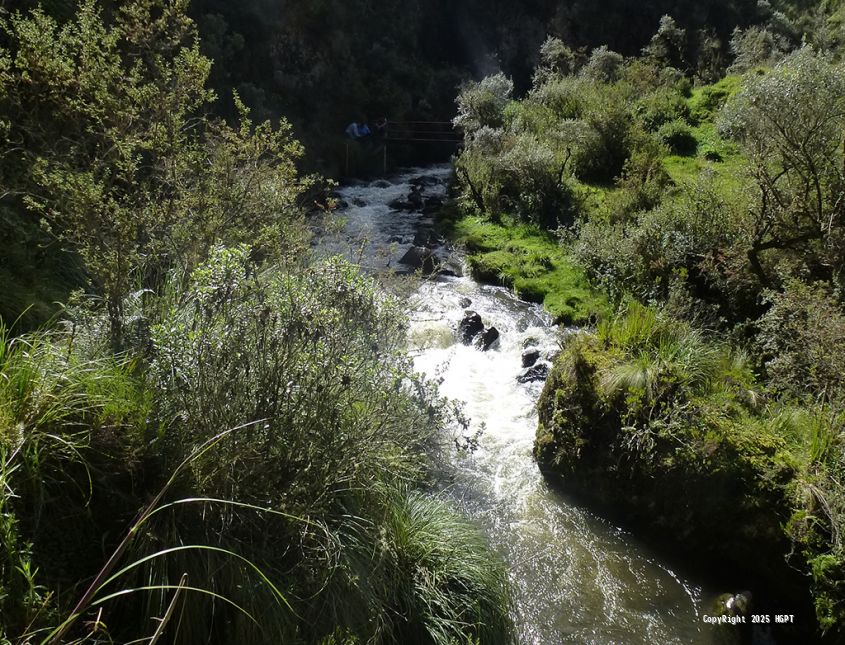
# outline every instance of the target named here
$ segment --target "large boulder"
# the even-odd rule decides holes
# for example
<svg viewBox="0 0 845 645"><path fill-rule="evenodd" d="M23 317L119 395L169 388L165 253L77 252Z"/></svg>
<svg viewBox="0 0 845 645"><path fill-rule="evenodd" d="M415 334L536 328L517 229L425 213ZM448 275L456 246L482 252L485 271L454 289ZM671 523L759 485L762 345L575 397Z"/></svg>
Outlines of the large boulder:
<svg viewBox="0 0 845 645"><path fill-rule="evenodd" d="M467 310L463 318L459 324L458 331L460 340L465 344L470 344L475 336L484 331L484 326L480 315L476 311Z"/></svg>
<svg viewBox="0 0 845 645"><path fill-rule="evenodd" d="M410 192L407 197L407 202L412 205L413 209L416 210L422 209L424 204L424 199L420 190L417 186L413 186Z"/></svg>
<svg viewBox="0 0 845 645"><path fill-rule="evenodd" d="M476 338L476 342L482 351L486 351L489 349L498 341L500 334L496 328L491 326L491 327L487 329Z"/></svg>
<svg viewBox="0 0 845 645"><path fill-rule="evenodd" d="M523 351L521 357L521 363L523 368L527 368L531 367L539 360L540 356L540 351L535 347L529 347Z"/></svg>
<svg viewBox="0 0 845 645"><path fill-rule="evenodd" d="M433 229L427 228L421 228L416 232L413 243L417 246L433 246L439 241L436 233Z"/></svg>
<svg viewBox="0 0 845 645"><path fill-rule="evenodd" d="M402 257L399 262L414 269L419 269L426 275L433 273L436 269L436 260L432 250L423 247L411 246L408 250Z"/></svg>

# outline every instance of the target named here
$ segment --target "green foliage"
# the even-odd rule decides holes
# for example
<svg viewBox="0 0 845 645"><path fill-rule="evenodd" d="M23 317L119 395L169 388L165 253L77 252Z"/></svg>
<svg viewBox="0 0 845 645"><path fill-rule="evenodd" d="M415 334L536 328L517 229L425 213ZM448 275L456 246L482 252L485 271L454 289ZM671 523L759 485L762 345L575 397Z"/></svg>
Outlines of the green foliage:
<svg viewBox="0 0 845 645"><path fill-rule="evenodd" d="M376 560L376 568L355 570L362 579L351 581L353 585L367 589L369 612L353 618L359 621L366 616L371 623L365 629L382 642L448 645L455 643L487 642L506 643L515 642L509 612L511 605L506 571L499 560L491 557L477 530L450 510L445 502L418 492L394 491L388 495L378 526L380 535L367 535L355 548L357 558ZM374 559L369 552L374 546L378 551Z"/></svg>
<svg viewBox="0 0 845 645"><path fill-rule="evenodd" d="M475 133L456 163L458 175L464 186L468 199L480 210L499 220L504 213L513 213L525 221L551 228L572 222L578 209L577 198L567 179L568 162L572 154L564 150L557 150L529 133L513 133L484 127Z"/></svg>
<svg viewBox="0 0 845 645"><path fill-rule="evenodd" d="M781 275L805 274L817 279L840 280L843 263L841 239L844 224L837 214L845 181L840 122L845 113L845 69L806 47L787 58L769 74L747 78L743 88L723 110L718 125L721 132L737 141L752 165L752 177L758 196L754 209L755 219L749 259L755 272L764 284L775 284Z"/></svg>
<svg viewBox="0 0 845 645"><path fill-rule="evenodd" d="M660 141L666 145L674 154L685 155L691 155L695 153L697 148L697 141L690 126L680 119L676 119L665 123L659 127L656 134Z"/></svg>
<svg viewBox="0 0 845 645"><path fill-rule="evenodd" d="M613 83L619 79L621 68L624 62L624 57L620 54L609 49L604 45L593 50L592 51L589 58L583 67L580 72L582 76L594 81L606 83Z"/></svg>
<svg viewBox="0 0 845 645"><path fill-rule="evenodd" d="M660 19L658 30L651 39L649 43L643 50L643 54L662 67L669 67L679 69L685 69L688 63L686 58L687 42L686 32L670 15L663 15Z"/></svg>
<svg viewBox="0 0 845 645"><path fill-rule="evenodd" d="M120 347L123 321L122 302L134 285L155 286L155 278L174 265L190 270L218 240L250 241L264 252L277 252L301 242L297 201L306 184L298 181L294 163L302 152L284 121L277 130L266 124L252 130L245 107L236 100L242 119L237 130L201 114L214 96L205 87L211 61L199 54L192 23L186 16L184 2L163 6L156 0L138 0L122 7L107 26L94 0L85 1L74 19L61 25L37 9L28 16L17 14L2 23L10 45L3 51L0 81L5 128L0 183L8 195L15 195L55 235L68 242L82 258L95 288L103 294L108 309L115 345Z"/></svg>
<svg viewBox="0 0 845 645"><path fill-rule="evenodd" d="M147 372L138 374L136 362L83 357L104 347L87 337L96 334L97 322L79 317L86 329L71 334L0 340L0 447L4 492L0 500L0 624L12 640L29 630L58 625L80 597L75 581L96 578L62 633L82 635L80 626L102 605L101 621L85 637L129 639L155 631L151 617L167 617L179 594L180 625L167 627L173 642L195 642L212 632L238 642L320 641L339 630L360 641L443 643L479 638L508 643L512 633L506 575L475 530L444 505L412 490L427 478L450 429L452 404L438 397L432 385L417 378L404 351L406 327L399 304L351 266L332 260L304 272L260 271L246 248L215 250L212 260L196 269L186 284L175 283L161 301L125 305L143 320L154 320ZM128 521L141 505L145 508L136 525ZM62 513L61 531L47 519Z"/></svg>
<svg viewBox="0 0 845 645"><path fill-rule="evenodd" d="M194 446L222 429L265 418L260 427L250 430L243 443L234 437L222 461L219 455L195 466L200 484L212 487L206 492L252 502L263 501L284 504L290 513L325 511L318 500L331 501L330 493L342 489L365 490L388 473L400 481L415 481L425 472L426 464L419 456L432 453L436 443L436 411L407 391L413 374L404 352L405 327L398 302L385 298L371 281L359 276L355 268L336 262L316 266L304 274L257 275L247 261L247 250L217 251L210 263L195 272L185 294L151 332L156 355L151 372L164 418L182 419L168 436L175 446Z"/></svg>
<svg viewBox="0 0 845 645"><path fill-rule="evenodd" d="M656 131L667 123L685 120L689 115L687 101L678 92L671 88L661 88L646 95L638 101L635 110L645 129L650 132Z"/></svg>
<svg viewBox="0 0 845 645"><path fill-rule="evenodd" d="M712 120L717 113L734 94L740 89L741 79L737 76L726 76L713 84L695 88L692 92L689 102L689 114L693 123L700 123Z"/></svg>
<svg viewBox="0 0 845 645"><path fill-rule="evenodd" d="M457 98L458 114L454 121L456 126L460 127L469 135L473 135L482 128L499 128L503 123L503 111L511 97L513 90L513 82L503 74L499 73L495 75L486 77L480 81L467 83L461 88Z"/></svg>
<svg viewBox="0 0 845 645"><path fill-rule="evenodd" d="M845 362L845 314L840 303L832 296L828 285L818 284L810 286L798 281L788 282L784 292L770 295L771 308L760 320L758 341L772 387L779 391L798 397L820 398L841 402L845 399L845 389L842 382L842 366Z"/></svg>
<svg viewBox="0 0 845 645"><path fill-rule="evenodd" d="M716 305L721 315L731 319L739 319L756 311L754 303L760 287L747 265L748 233L747 215L713 182L706 179L688 187L675 198L623 222L605 222L596 218L582 225L575 250L591 277L620 299L627 292L645 300L667 300L678 281L688 286L696 299Z"/></svg>
<svg viewBox="0 0 845 645"><path fill-rule="evenodd" d="M91 519L91 512L108 508L108 501L99 496L103 487L113 486L119 479L102 466L106 462L120 463L122 473L130 474L141 450L145 420L151 409L151 401L132 374L134 364L109 358L86 359L77 353L71 337L42 333L14 338L0 325L0 481L0 633L13 640L56 620L75 584L96 566L101 556L97 526ZM52 522L57 515L63 517L61 527Z"/></svg>
<svg viewBox="0 0 845 645"><path fill-rule="evenodd" d="M555 77L567 76L575 73L582 64L582 53L574 51L561 40L553 36L548 36L541 46L539 52L539 64L534 74L534 86L540 86Z"/></svg>

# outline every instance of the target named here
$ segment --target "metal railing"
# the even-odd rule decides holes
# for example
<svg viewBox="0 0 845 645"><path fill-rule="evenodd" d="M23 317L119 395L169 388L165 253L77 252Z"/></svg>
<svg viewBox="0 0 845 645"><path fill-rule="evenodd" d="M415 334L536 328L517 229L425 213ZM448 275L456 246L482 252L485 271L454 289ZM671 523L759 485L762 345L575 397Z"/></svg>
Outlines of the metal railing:
<svg viewBox="0 0 845 645"><path fill-rule="evenodd" d="M388 121L382 131L375 130L367 140L379 144L378 148L374 150L374 155L382 155L383 172L387 173L389 157L388 147L392 144L406 145L411 144L440 144L459 148L464 142L462 131L449 121ZM345 170L348 176L350 168L350 146L357 144L352 141L346 141Z"/></svg>

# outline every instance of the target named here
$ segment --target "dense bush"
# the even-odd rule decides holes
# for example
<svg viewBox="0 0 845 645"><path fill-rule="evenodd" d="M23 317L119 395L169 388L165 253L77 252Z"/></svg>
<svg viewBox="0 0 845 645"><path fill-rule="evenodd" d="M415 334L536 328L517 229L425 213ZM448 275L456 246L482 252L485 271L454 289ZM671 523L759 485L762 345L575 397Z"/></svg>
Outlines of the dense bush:
<svg viewBox="0 0 845 645"><path fill-rule="evenodd" d="M657 131L663 125L671 122L684 120L690 115L687 103L683 96L672 88L662 88L648 94L637 101L635 110L645 129L651 132Z"/></svg>
<svg viewBox="0 0 845 645"><path fill-rule="evenodd" d="M468 82L461 88L457 98L458 114L454 121L456 126L460 127L470 136L483 127L496 128L503 126L503 113L513 91L513 82L500 73L493 76L489 76L478 82Z"/></svg>
<svg viewBox="0 0 845 645"><path fill-rule="evenodd" d="M659 139L663 143L670 149L672 153L680 155L689 155L694 154L697 148L697 141L690 127L684 121L678 119L664 123L659 127L656 134Z"/></svg>
<svg viewBox="0 0 845 645"><path fill-rule="evenodd" d="M717 126L723 134L737 141L750 163L752 182L756 195L749 262L763 284L775 286L787 276L839 282L842 278L845 247L842 243L845 224L839 210L845 185L845 169L839 124L845 113L845 68L806 46L791 55L768 74L747 78L741 91L734 96L721 113Z"/></svg>
<svg viewBox="0 0 845 645"><path fill-rule="evenodd" d="M592 51L589 58L579 73L590 80L606 83L611 83L616 81L619 77L621 68L624 62L624 57L620 54L609 49L605 46L601 46Z"/></svg>
<svg viewBox="0 0 845 645"><path fill-rule="evenodd" d="M550 228L572 223L578 208L577 197L570 185L567 164L572 152L557 151L530 133L513 133L486 128L478 131L462 153L456 164L458 175L472 204L482 212L490 215L498 221L505 213Z"/></svg>
<svg viewBox="0 0 845 645"><path fill-rule="evenodd" d="M211 61L200 54L195 38L195 30L182 4L165 11L155 0L126 3L106 21L95 0L86 0L72 20L61 24L41 11L4 17L0 26L7 36L0 48L0 110L2 114L0 185L4 196L14 196L14 208L27 211L82 258L93 288L102 295L109 314L115 348L122 347L123 301L135 286L157 288L157 281L170 268L192 269L216 242L249 242L265 255L279 255L301 246L304 235L299 202L312 182L297 175L296 163L303 151L283 119L276 128L268 122L253 129L246 107L235 97L241 120L236 129L205 114L213 96L206 86Z"/></svg>
<svg viewBox="0 0 845 645"><path fill-rule="evenodd" d="M644 300L666 301L676 281L682 281L697 299L716 306L722 318L733 323L755 315L758 311L757 298L762 286L748 267L747 256L750 234L748 217L739 204L732 201L707 179L688 187L676 198L621 221L607 221L595 218L583 224L574 249L592 277L620 297L627 291Z"/></svg>
<svg viewBox="0 0 845 645"><path fill-rule="evenodd" d="M790 281L784 292L770 294L771 308L760 320L758 341L772 388L795 397L845 402L845 385L842 378L842 367L845 363L845 313L840 302L833 297L827 284L807 285L798 281Z"/></svg>
<svg viewBox="0 0 845 645"><path fill-rule="evenodd" d="M429 477L449 434L451 405L414 374L404 350L406 329L399 304L351 266L333 260L302 273L259 270L245 249L217 250L210 262L194 271L187 285L174 284L162 302L147 301L143 314L161 321L152 328L149 370L144 379L132 374L134 363L79 357L97 349L95 324L73 336L3 342L0 347L3 495L0 499L3 545L0 580L3 590L2 625L12 640L29 630L58 624L81 596L83 613L102 605L105 617L95 633L125 640L155 629L149 620L166 614L177 587L190 581L174 642L196 642L209 636L242 642L316 642L340 634L357 641L448 643L479 637L509 643L511 632L507 578L474 529L441 502L416 491ZM74 581L94 577L113 549L117 550L88 595L73 587ZM39 519L60 511L63 529ZM71 619L65 633L82 635ZM143 594L120 592L133 587L148 587Z"/></svg>

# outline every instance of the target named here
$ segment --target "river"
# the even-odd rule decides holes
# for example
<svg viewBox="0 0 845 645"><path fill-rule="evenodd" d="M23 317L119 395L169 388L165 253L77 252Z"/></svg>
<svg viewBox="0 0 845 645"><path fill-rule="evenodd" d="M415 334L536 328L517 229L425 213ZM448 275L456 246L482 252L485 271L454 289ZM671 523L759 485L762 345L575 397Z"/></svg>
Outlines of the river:
<svg viewBox="0 0 845 645"><path fill-rule="evenodd" d="M475 427L484 427L478 449L457 464L457 474L444 490L482 529L506 562L515 592L515 615L521 643L658 644L726 643L734 640L702 622L716 592L680 573L628 533L573 502L545 482L532 458L532 446L537 424L536 405L543 383L517 383L524 345L536 346L545 359L555 352L567 330L557 328L539 306L520 301L504 288L479 284L465 275L448 275L422 281L408 298L411 315L410 345L419 371L442 378L442 393L462 402ZM433 224L423 213L394 211L388 204L409 194L412 182L423 185L423 196L444 198L451 169L441 166L407 171L385 180L341 188L343 232L321 240L320 253L340 253L360 263L365 271L382 273L403 268L399 261L420 232ZM454 332L467 307L480 314L485 325L497 327L500 340L485 352L458 342ZM438 256L457 270L461 258L439 247Z"/></svg>

